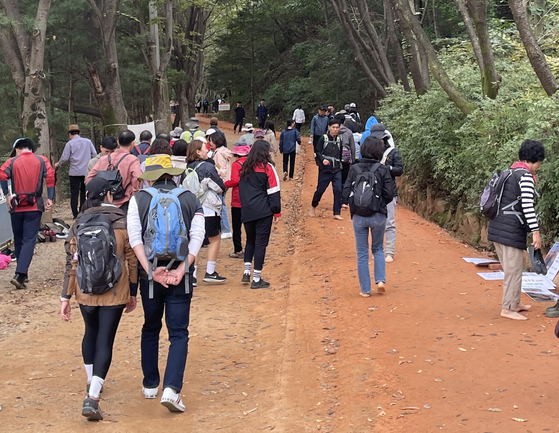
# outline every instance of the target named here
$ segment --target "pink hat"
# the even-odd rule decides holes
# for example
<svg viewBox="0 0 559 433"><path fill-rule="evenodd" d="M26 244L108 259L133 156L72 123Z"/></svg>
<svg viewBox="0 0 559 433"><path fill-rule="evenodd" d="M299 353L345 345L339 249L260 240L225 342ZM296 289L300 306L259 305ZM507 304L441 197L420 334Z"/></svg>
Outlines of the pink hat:
<svg viewBox="0 0 559 433"><path fill-rule="evenodd" d="M247 145L235 145L233 151L232 149L232 154L240 156L247 156L251 149L251 147Z"/></svg>

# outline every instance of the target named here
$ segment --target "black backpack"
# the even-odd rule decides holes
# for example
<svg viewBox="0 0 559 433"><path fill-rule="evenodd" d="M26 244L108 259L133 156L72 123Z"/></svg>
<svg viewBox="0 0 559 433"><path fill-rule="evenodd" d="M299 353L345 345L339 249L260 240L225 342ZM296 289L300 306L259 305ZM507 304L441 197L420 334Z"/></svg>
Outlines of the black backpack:
<svg viewBox="0 0 559 433"><path fill-rule="evenodd" d="M375 162L369 170L364 169L363 164L357 164L352 167L357 173L354 182L352 183L349 203L351 213L357 215L365 217L371 216L375 213L379 212L381 207L381 187L376 178L375 173L381 164Z"/></svg>
<svg viewBox="0 0 559 433"><path fill-rule="evenodd" d="M480 212L491 220L497 217L498 214L502 211L507 214L519 214L519 212L515 211L515 206L519 203L519 199L501 208L501 201L506 181L518 170L512 169L508 169L495 173L483 191L480 202Z"/></svg>
<svg viewBox="0 0 559 433"><path fill-rule="evenodd" d="M109 153L108 158L108 165L107 170L102 170L97 172L97 176L99 176L104 179L110 182L113 187L111 191L113 196L113 199L117 200L123 198L125 194L125 189L122 184L122 177L118 168L118 167L122 160L128 156L135 156L130 154L125 154L114 166L111 162L111 156Z"/></svg>
<svg viewBox="0 0 559 433"><path fill-rule="evenodd" d="M122 275L122 259L117 256L117 243L111 219L107 214L99 213L96 214L86 214L81 216L78 223L76 232L78 260L76 276L81 292L92 295L100 295L112 289L116 296L115 287Z"/></svg>

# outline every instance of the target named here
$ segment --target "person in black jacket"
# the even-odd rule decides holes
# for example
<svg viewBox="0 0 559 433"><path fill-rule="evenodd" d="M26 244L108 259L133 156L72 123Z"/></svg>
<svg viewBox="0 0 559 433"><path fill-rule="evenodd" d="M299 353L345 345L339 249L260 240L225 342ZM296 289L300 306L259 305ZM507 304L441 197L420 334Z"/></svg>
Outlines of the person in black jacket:
<svg viewBox="0 0 559 433"><path fill-rule="evenodd" d="M358 276L361 289L360 296L369 297L371 290L371 281L369 269L369 230L373 241L371 247L374 258L374 274L378 292L384 292L386 280L385 258L383 248L384 233L387 216L387 204L393 200L395 189L395 184L389 171L388 167L379 162L383 155L384 143L380 139L368 136L361 147L362 158L350 168L343 192L343 204L349 204L353 223L356 244ZM374 197L367 210L356 207L353 198L357 185L365 185L359 180L364 172L372 172L376 181L376 192L380 192L377 203Z"/></svg>
<svg viewBox="0 0 559 433"><path fill-rule="evenodd" d="M265 124L265 122L269 116L269 111L265 104L265 100L263 98L260 102L260 104L257 108L256 113L258 121L259 127L260 128L264 128Z"/></svg>
<svg viewBox="0 0 559 433"><path fill-rule="evenodd" d="M390 263L394 260L396 236L395 219L395 213L398 193L395 178L403 175L403 165L402 158L399 152L394 146L394 142L390 133L382 123L377 123L371 127L371 136L382 139L384 143L384 152L380 162L387 166L394 181L395 189L394 199L387 205L386 240L385 255L386 253L386 262Z"/></svg>
<svg viewBox="0 0 559 433"><path fill-rule="evenodd" d="M245 114L245 110L243 106L242 105L241 101L238 101L236 106L234 110L235 112L235 117L234 134L238 133L237 132L237 128L238 126L238 131L239 135L241 133L241 129L244 122Z"/></svg>
<svg viewBox="0 0 559 433"><path fill-rule="evenodd" d="M245 267L242 279L243 284L250 282L250 274L253 258L254 260L254 270L251 285L251 289L269 288L271 284L261 279L261 273L271 232L272 222L276 223L281 215L281 202L279 178L271 160L269 143L263 140L257 140L252 147L241 169L240 181L238 186L241 204L241 219L245 226L246 240L244 263Z"/></svg>
<svg viewBox="0 0 559 433"><path fill-rule="evenodd" d="M316 216L316 209L321 199L329 184L332 183L334 198L334 202L333 209L334 219L342 220L341 214L342 182L342 166L341 162L342 156L342 147L339 135L340 125L339 119L334 118L328 121L328 128L329 132L319 138L315 148L315 159L319 169L318 184L312 200L312 207L310 213L311 218Z"/></svg>
<svg viewBox="0 0 559 433"><path fill-rule="evenodd" d="M293 181L297 144L301 145L301 139L299 131L293 128L294 120L288 118L287 123L287 128L282 131L280 137L279 150L282 155L283 153L283 180L286 181L289 175L289 179ZM288 171L288 161L289 163L289 173Z"/></svg>

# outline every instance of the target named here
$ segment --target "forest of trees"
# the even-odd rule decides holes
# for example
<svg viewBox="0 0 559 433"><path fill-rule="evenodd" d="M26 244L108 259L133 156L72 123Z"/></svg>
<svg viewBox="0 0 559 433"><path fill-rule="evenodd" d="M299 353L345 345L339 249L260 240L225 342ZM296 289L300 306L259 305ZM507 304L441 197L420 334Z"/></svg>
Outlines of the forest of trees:
<svg viewBox="0 0 559 433"><path fill-rule="evenodd" d="M364 118L375 112L390 127L405 158L408 178L421 188L433 187L455 204L467 197L473 207L481 186L493 170L508 163L523 138L541 139L548 146L549 163L543 166L541 188L546 194L539 207L552 235L559 235L559 188L555 187L559 116L557 93L559 7L549 0L49 0L0 0L0 88L3 94L0 150L7 152L13 140L23 134L37 140L41 152L56 161L69 123L77 122L97 144L105 134L114 134L126 124L155 120L157 132L172 130L169 99L180 103L175 126L192 116L198 99L222 97L232 102L242 101L250 113L262 97L266 99L272 118L283 121L300 103L309 117L324 102L339 107L353 101Z"/></svg>

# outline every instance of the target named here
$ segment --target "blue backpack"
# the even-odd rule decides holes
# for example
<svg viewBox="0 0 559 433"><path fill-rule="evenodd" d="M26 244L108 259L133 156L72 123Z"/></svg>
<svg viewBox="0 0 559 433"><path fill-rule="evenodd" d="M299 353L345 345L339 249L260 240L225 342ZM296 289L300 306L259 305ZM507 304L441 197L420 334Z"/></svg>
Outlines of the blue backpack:
<svg viewBox="0 0 559 433"><path fill-rule="evenodd" d="M147 218L147 224L144 236L145 253L151 265L148 271L149 289L149 299L153 298L153 278L152 273L157 266L158 260L171 260L166 267L169 270L175 261L185 261L189 253L188 246L189 236L183 216L179 195L187 191L178 187L172 190L161 190L151 187L144 190L152 196L149 207ZM190 292L189 287L186 283L186 293Z"/></svg>

